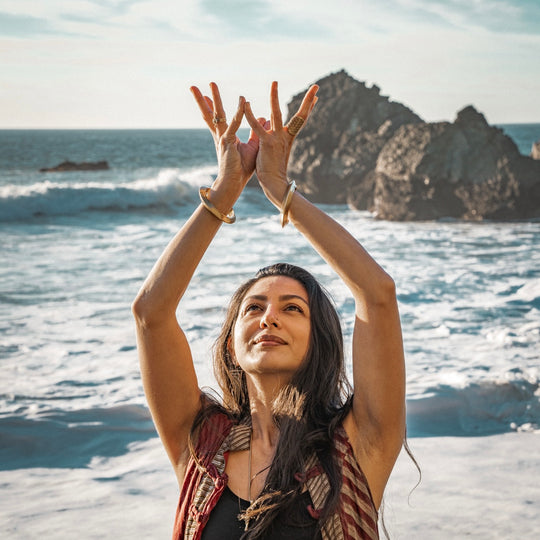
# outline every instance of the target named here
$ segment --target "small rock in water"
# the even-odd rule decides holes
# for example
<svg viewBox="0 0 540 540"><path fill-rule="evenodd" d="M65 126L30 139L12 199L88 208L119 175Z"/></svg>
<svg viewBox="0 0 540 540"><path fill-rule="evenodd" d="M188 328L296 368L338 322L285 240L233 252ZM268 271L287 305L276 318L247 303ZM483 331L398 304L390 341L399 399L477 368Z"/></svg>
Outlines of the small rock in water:
<svg viewBox="0 0 540 540"><path fill-rule="evenodd" d="M107 161L89 162L80 162L78 163L67 160L53 167L49 168L41 168L39 172L60 172L83 171L90 171L107 170L110 168Z"/></svg>

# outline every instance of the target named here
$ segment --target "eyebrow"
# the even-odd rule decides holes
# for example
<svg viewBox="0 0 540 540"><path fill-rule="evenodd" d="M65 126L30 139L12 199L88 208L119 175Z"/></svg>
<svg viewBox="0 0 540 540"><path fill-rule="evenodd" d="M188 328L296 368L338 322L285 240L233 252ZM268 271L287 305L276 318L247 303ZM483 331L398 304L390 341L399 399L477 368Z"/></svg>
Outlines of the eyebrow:
<svg viewBox="0 0 540 540"><path fill-rule="evenodd" d="M290 300L295 299L301 300L304 303L309 307L309 303L302 297L298 295L292 294L285 294L287 295L283 295L279 296L279 300L282 301L286 301ZM245 301L250 300L268 301L268 298L266 295L251 295L245 299Z"/></svg>

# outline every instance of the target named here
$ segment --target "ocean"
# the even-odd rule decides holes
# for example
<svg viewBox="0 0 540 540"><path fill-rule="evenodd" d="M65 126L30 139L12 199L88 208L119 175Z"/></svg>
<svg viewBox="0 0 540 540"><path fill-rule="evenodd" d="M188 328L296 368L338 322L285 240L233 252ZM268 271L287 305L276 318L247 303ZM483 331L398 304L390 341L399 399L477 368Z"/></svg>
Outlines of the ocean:
<svg viewBox="0 0 540 540"><path fill-rule="evenodd" d="M198 186L211 184L217 170L212 138L205 130L34 130L0 130L0 485L12 498L0 513L0 535L4 538L51 538L64 527L62 510L73 504L73 490L87 495L89 511L101 512L100 494L110 498L141 469L150 483L137 480L128 497L151 493L159 504L157 467L161 472L164 458L144 398L138 366L131 302L161 251L198 203ZM396 281L407 362L408 437L474 437L513 432L537 432L540 428L540 221L471 223L458 221L394 223L375 220L368 212L357 212L339 204L322 207L356 236ZM201 386L215 386L210 367L210 350L222 319L224 306L234 289L261 266L285 260L310 269L332 293L342 317L346 342L351 338L354 308L346 288L292 226L281 231L278 214L258 189L247 189L235 207L237 223L223 227L204 258L181 305L181 322L191 342ZM93 172L39 173L39 169L65 161L108 161L111 170ZM529 154L533 142L540 139L540 124L499 126L514 139L523 154ZM28 496L45 477L49 483L41 504L28 505ZM96 528L82 538L102 538L103 529Z"/></svg>

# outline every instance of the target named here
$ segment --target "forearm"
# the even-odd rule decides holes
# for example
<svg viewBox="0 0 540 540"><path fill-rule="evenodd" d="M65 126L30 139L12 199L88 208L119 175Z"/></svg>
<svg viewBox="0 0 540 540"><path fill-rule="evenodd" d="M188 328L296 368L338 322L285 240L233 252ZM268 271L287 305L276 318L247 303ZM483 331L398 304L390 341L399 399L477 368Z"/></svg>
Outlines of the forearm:
<svg viewBox="0 0 540 540"><path fill-rule="evenodd" d="M134 302L133 309L136 317L147 324L158 322L164 318L174 316L176 309L190 282L201 260L220 227L223 223L200 204L189 219L170 242L156 263L145 281ZM222 182L218 179L214 184L208 198L215 207L225 214L232 208L241 190L233 188L222 189Z"/></svg>
<svg viewBox="0 0 540 540"><path fill-rule="evenodd" d="M324 212L308 201L297 191L294 195L289 210L289 220L306 238L316 250L328 263L341 278L351 291L357 303L363 304L367 303L378 304L385 302L393 296L394 284L391 278L348 231ZM269 198L280 211L286 188L283 184L280 188L274 188L274 194Z"/></svg>
<svg viewBox="0 0 540 540"><path fill-rule="evenodd" d="M179 302L186 290L198 265L220 226L222 221L201 204L169 244L157 262L144 283L133 305L133 310L138 321L147 324L161 321L174 315ZM211 82L213 100L204 96L196 86L191 88L204 120L212 133L217 153L219 173L206 197L210 205L217 209L217 214L227 215L233 207L254 170L258 141L253 135L246 145L241 143L236 135L243 116L245 99L240 96L238 108L228 127L219 91L215 84Z"/></svg>

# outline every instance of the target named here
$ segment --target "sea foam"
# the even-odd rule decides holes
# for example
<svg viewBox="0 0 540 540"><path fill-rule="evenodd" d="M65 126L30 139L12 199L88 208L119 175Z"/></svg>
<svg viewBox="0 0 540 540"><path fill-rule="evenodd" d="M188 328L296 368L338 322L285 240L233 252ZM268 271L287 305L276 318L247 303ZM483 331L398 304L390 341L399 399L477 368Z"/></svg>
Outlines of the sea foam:
<svg viewBox="0 0 540 540"><path fill-rule="evenodd" d="M188 172L177 169L162 169L154 177L134 180L127 182L108 182L86 181L64 182L47 180L29 185L17 185L11 184L0 187L0 221L23 221L39 216L73 215L89 211L129 212L138 211L147 211L166 212L183 205L188 201L195 200L197 193L195 187L205 180L207 184L211 179L212 168Z"/></svg>

